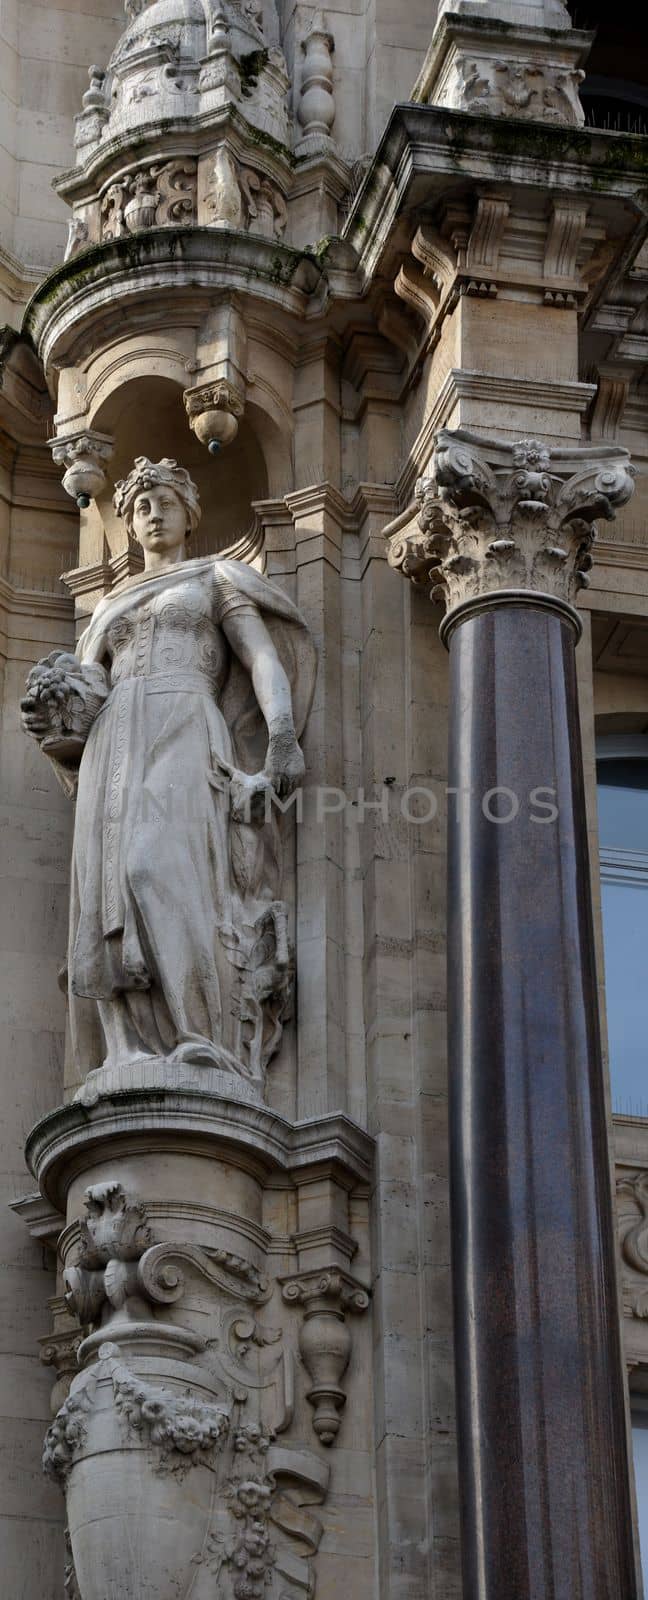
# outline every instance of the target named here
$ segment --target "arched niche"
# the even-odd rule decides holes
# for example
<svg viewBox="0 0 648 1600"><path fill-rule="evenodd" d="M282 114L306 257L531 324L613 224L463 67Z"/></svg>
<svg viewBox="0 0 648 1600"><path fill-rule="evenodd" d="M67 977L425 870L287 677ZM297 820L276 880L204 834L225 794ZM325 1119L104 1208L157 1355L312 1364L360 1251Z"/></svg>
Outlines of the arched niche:
<svg viewBox="0 0 648 1600"><path fill-rule="evenodd" d="M109 395L93 417L93 428L115 437L115 452L109 467L110 484L98 500L111 555L124 548L125 532L112 507L113 484L128 474L136 456L144 455L155 461L170 456L191 473L199 490L203 514L201 524L192 542L192 555L215 553L231 546L249 529L253 520L252 503L268 495L268 474L261 444L247 415L242 418L235 441L213 457L191 432L184 408L182 388L171 379L158 376L141 376L134 378Z"/></svg>

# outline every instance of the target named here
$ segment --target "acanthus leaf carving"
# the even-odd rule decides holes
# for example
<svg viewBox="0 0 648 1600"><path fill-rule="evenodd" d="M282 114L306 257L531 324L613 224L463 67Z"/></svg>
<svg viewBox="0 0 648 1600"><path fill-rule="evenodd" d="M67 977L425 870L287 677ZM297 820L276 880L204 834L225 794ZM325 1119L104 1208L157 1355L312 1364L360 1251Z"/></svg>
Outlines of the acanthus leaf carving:
<svg viewBox="0 0 648 1600"><path fill-rule="evenodd" d="M463 430L441 430L437 436L430 471L416 484L417 515L406 528L396 527L390 537L389 562L418 585L429 584L433 598L441 600L448 611L467 601L506 589L547 594L567 605L573 605L579 588L587 585L597 519L611 520L634 492L634 474L626 451L616 447L552 450L539 440L523 439L511 445Z"/></svg>
<svg viewBox="0 0 648 1600"><path fill-rule="evenodd" d="M86 1194L87 1217L80 1227L81 1250L78 1263L65 1269L66 1303L83 1324L107 1328L117 1320L130 1301L129 1315L152 1319L154 1306L177 1304L185 1293L186 1273L191 1271L225 1295L251 1305L263 1304L270 1294L269 1280L250 1262L225 1248L214 1247L207 1249L191 1244L168 1242L154 1243L144 1206L129 1201L121 1184L115 1180L91 1187Z"/></svg>

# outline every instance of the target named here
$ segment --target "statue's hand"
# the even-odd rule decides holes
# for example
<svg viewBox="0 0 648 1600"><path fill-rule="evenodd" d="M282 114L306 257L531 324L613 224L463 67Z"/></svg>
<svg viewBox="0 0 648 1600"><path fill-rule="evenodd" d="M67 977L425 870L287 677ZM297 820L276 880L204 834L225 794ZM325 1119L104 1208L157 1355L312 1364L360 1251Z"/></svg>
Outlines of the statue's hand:
<svg viewBox="0 0 648 1600"><path fill-rule="evenodd" d="M305 772L304 758L293 727L289 727L270 733L264 771L277 795L282 799L290 796L303 779Z"/></svg>
<svg viewBox="0 0 648 1600"><path fill-rule="evenodd" d="M21 703L22 724L25 730L39 741L47 735L62 728L65 704L70 692L65 664L74 658L53 652L51 656L38 663L30 672L26 684L27 692Z"/></svg>

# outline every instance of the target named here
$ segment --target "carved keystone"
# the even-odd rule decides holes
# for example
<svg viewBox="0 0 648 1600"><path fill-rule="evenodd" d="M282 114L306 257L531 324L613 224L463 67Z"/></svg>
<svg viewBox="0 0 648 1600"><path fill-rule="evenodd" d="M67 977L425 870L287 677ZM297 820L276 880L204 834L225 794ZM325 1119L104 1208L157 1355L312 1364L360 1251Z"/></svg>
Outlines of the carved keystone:
<svg viewBox="0 0 648 1600"><path fill-rule="evenodd" d="M341 1383L348 1367L352 1349L352 1337L346 1322L346 1314L365 1312L369 1305L369 1294L358 1282L337 1269L322 1273L303 1274L282 1283L282 1293L285 1303L303 1307L303 1321L299 1337L299 1348L307 1371L312 1381L307 1397L314 1410L313 1427L322 1444L329 1446L334 1443L340 1428L340 1414L346 1403L346 1394Z"/></svg>
<svg viewBox="0 0 648 1600"><path fill-rule="evenodd" d="M430 470L416 485L417 518L406 524L406 517L387 530L389 563L417 586L430 586L431 598L442 601L448 612L467 602L502 593L547 595L563 605L573 606L579 588L587 585L597 518L611 520L634 492L634 474L627 451L614 445L554 450L538 440L526 439L510 444L460 429L453 432L443 429L437 435Z"/></svg>

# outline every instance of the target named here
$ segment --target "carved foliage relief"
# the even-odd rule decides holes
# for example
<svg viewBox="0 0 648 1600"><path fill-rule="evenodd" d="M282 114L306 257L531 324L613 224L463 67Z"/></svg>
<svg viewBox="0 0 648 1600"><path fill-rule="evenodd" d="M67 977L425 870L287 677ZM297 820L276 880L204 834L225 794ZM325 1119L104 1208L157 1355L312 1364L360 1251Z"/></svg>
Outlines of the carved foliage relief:
<svg viewBox="0 0 648 1600"><path fill-rule="evenodd" d="M314 1566L323 1527L313 1508L325 1499L330 1471L323 1460L302 1445L287 1442L293 1419L292 1355L281 1332L258 1318L273 1289L253 1261L227 1250L154 1241L145 1209L115 1179L89 1188L77 1262L65 1272L68 1305L93 1332L81 1348L83 1366L47 1434L43 1469L65 1490L70 1530L67 1593L83 1600L102 1600L101 1539L109 1540L111 1578L125 1593L136 1592L137 1564L146 1559L150 1593L189 1594L196 1570L203 1571L223 1600L298 1600L315 1592ZM344 1395L339 1383L349 1359L351 1337L344 1325L345 1313L366 1309L367 1295L348 1275L332 1271L285 1281L284 1300L301 1307L309 1332L299 1340L313 1386L309 1398L336 1433ZM210 1343L190 1332L187 1320L203 1295ZM127 1515L131 1536L117 1552L111 1530ZM134 1480L138 1486L136 1508L128 1494ZM178 1306L178 1322L168 1322L170 1306ZM339 1337L330 1340L333 1321Z"/></svg>
<svg viewBox="0 0 648 1600"><path fill-rule="evenodd" d="M100 202L102 242L106 242L155 227L191 225L196 221L196 206L197 162L185 157L142 168L108 186Z"/></svg>
<svg viewBox="0 0 648 1600"><path fill-rule="evenodd" d="M488 115L529 118L538 121L580 125L585 118L579 98L579 87L584 77L583 71L577 68L553 67L540 62L501 58L476 58L466 54L457 57L454 89L445 98L447 103L466 111Z"/></svg>
<svg viewBox="0 0 648 1600"><path fill-rule="evenodd" d="M417 519L405 532L393 534L388 560L417 586L430 586L431 597L451 609L460 603L502 590L522 590L548 594L572 604L580 588L587 585L597 519L611 520L634 492L634 476L625 450L613 448L553 451L541 441L525 438L511 445L464 431L439 431L430 470L416 485Z"/></svg>

